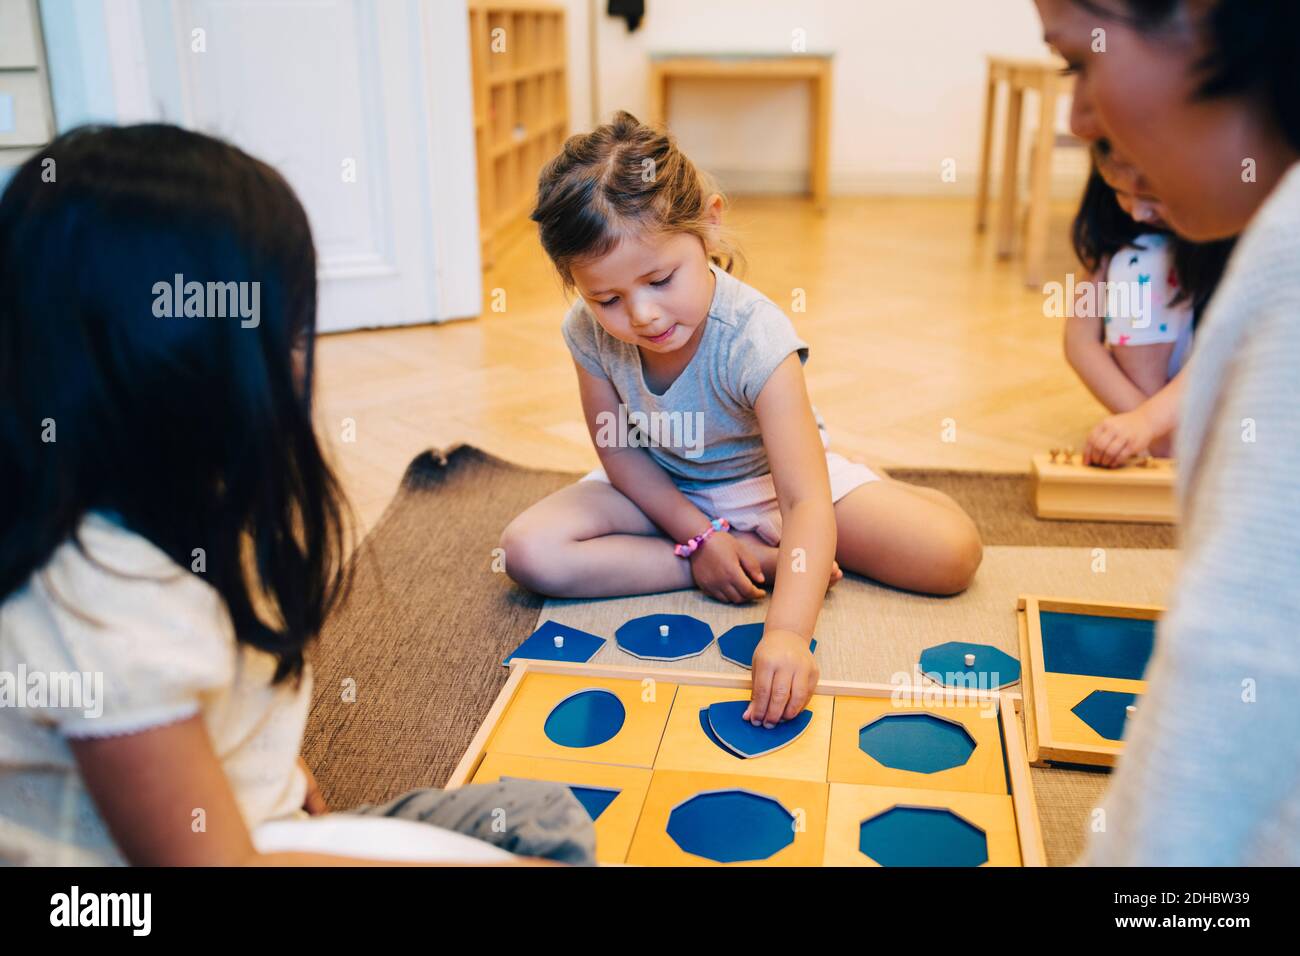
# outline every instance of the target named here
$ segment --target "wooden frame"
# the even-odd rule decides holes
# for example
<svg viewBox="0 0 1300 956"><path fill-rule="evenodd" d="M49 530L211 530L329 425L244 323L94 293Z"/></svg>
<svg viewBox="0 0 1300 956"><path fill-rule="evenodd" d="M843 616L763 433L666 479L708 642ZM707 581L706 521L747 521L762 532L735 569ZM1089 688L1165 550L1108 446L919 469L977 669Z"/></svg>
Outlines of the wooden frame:
<svg viewBox="0 0 1300 956"><path fill-rule="evenodd" d="M825 212L829 202L829 180L832 62L830 54L737 54L705 55L651 54L649 79L649 115L651 123L667 125L667 107L671 80L680 78L722 80L807 80L811 88L810 154L809 192L818 211Z"/></svg>
<svg viewBox="0 0 1300 956"><path fill-rule="evenodd" d="M824 783L830 745L833 704L830 698L815 695L808 705L814 716L802 734L788 745L770 753L747 759L723 752L705 736L698 719L698 710L716 702L748 698L748 689L701 687L678 684L677 694L655 762L655 769L718 773L799 779Z"/></svg>
<svg viewBox="0 0 1300 956"><path fill-rule="evenodd" d="M984 832L988 853L987 866L1017 866L1023 863L1017 843L1016 821L1012 799L1009 795L965 792L951 792L940 794L930 790L861 785L831 782L830 787L824 857L824 866L880 866L861 852L854 852L854 832L864 820L895 807L918 807L948 810Z"/></svg>
<svg viewBox="0 0 1300 956"><path fill-rule="evenodd" d="M1173 460L1152 458L1113 469L1082 465L1080 456L1068 450L1055 456L1045 453L1033 456L1031 467L1031 498L1036 516L1045 519L1156 523L1176 524L1177 506L1175 491L1176 469Z"/></svg>
<svg viewBox="0 0 1300 956"><path fill-rule="evenodd" d="M524 231L536 193L536 178L543 164L559 151L569 130L566 7L530 0L469 0L469 22L482 258L484 269L492 265L497 254ZM503 29L507 47L502 53L493 51L493 31Z"/></svg>
<svg viewBox="0 0 1300 956"><path fill-rule="evenodd" d="M795 779L747 776L742 784L729 774L662 769L654 772L627 859L630 865L661 866L818 866L823 860L828 783ZM793 841L764 861L722 864L684 851L665 831L672 811L696 796L731 789L738 789L776 801L785 809L801 818L804 827L795 831Z"/></svg>
<svg viewBox="0 0 1300 956"><path fill-rule="evenodd" d="M650 769L493 753L486 756L475 773L473 783L489 783L507 777L549 781L605 789L616 789L620 792L594 823L597 861L601 863L621 863L626 859L652 776Z"/></svg>
<svg viewBox="0 0 1300 956"><path fill-rule="evenodd" d="M863 699L836 706L831 737L830 759L826 778L832 783L937 791L985 793L1006 795L1010 788L1005 774L1001 733L996 711L985 706L971 705L958 706L914 704L899 707L891 701ZM958 767L927 773L892 768L882 765L859 750L858 741L861 728L889 716L899 714L926 714L963 729L974 743L974 750L966 763Z"/></svg>
<svg viewBox="0 0 1300 956"><path fill-rule="evenodd" d="M1045 854L1021 727L1013 705L1014 696L997 692L937 687L933 685L905 686L822 680L815 689L816 694L831 697L902 699L922 702L976 704L994 708L1001 723L1006 770L1023 866L1045 866ZM654 669L650 668L517 660L511 663L512 672L447 783L449 789L471 782L486 756L493 737L528 675L537 674L565 675L583 681L607 679L644 682L653 681L658 688L707 687L748 692L751 687L751 675ZM780 751L768 757L780 756Z"/></svg>
<svg viewBox="0 0 1300 956"><path fill-rule="evenodd" d="M1146 681L1076 675L1056 674L1046 671L1040 615L1043 611L1156 621L1165 611L1161 606L1066 599L1035 595L1022 595L1016 610L1022 668L1022 691L1027 757L1031 765L1043 767L1058 763L1112 767L1123 750L1122 744L1103 738L1070 712L1086 690L1112 690L1140 694L1145 691Z"/></svg>

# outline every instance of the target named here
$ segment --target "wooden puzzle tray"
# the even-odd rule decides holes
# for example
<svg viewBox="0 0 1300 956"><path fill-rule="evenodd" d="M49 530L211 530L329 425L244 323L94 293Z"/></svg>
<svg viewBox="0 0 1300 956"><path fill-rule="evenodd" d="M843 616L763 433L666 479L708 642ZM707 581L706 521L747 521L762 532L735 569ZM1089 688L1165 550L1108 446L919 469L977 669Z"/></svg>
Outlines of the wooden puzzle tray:
<svg viewBox="0 0 1300 956"><path fill-rule="evenodd" d="M1142 676L1154 645L1155 623L1165 610L1159 606L1085 601L1030 595L1020 597L1017 612L1022 668L1021 686L1028 758L1035 767L1058 763L1113 767L1122 749L1122 735L1128 719L1136 714L1147 685Z"/></svg>
<svg viewBox="0 0 1300 956"><path fill-rule="evenodd" d="M594 820L600 863L644 865L1045 865L1045 857L1019 719L1009 695L964 689L822 681L799 724L766 732L724 722L750 695L749 675L519 660L450 779L448 787L511 777L567 783Z"/></svg>

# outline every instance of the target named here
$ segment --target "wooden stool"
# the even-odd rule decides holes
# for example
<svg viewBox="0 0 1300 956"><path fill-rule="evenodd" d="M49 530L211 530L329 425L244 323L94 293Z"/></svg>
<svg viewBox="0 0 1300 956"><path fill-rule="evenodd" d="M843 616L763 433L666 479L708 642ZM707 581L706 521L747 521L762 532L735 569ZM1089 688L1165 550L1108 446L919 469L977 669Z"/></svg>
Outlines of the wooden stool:
<svg viewBox="0 0 1300 956"><path fill-rule="evenodd" d="M1042 288L1047 242L1051 161L1056 141L1055 123L1058 99L1072 94L1074 78L1061 74L1065 64L1059 60L1026 60L989 56L981 158L977 199L977 231L982 232L987 228L993 133L998 88L1004 83L1009 87L997 232L997 253L1000 258L1008 258L1014 253L1018 191L1018 170L1024 93L1031 90L1037 92L1039 99L1039 118L1032 156L1029 205L1025 234L1025 281L1029 287Z"/></svg>
<svg viewBox="0 0 1300 956"><path fill-rule="evenodd" d="M829 192L829 146L831 90L831 54L748 53L690 54L652 53L649 81L650 121L667 125L668 84L675 78L726 80L778 80L805 79L811 86L810 161L810 194L819 213L826 210Z"/></svg>

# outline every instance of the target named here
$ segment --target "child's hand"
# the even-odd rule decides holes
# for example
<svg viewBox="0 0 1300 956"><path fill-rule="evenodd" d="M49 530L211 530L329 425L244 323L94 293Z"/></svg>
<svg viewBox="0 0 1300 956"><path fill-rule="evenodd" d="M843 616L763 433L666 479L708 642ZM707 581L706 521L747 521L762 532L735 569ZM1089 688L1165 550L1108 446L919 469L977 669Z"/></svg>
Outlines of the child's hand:
<svg viewBox="0 0 1300 956"><path fill-rule="evenodd" d="M1145 413L1140 408L1131 412L1110 416L1097 425L1088 437L1083 454L1083 463L1111 468L1119 467L1135 456L1147 451L1156 437Z"/></svg>
<svg viewBox="0 0 1300 956"><path fill-rule="evenodd" d="M710 536L689 558L695 583L701 590L718 600L738 604L763 598L767 594L754 583L765 579L758 561L728 533L718 533Z"/></svg>
<svg viewBox="0 0 1300 956"><path fill-rule="evenodd" d="M819 680L819 668L809 647L809 640L792 631L767 630L754 652L753 661L752 700L743 717L756 725L760 722L769 729L779 722L794 718L805 708Z"/></svg>

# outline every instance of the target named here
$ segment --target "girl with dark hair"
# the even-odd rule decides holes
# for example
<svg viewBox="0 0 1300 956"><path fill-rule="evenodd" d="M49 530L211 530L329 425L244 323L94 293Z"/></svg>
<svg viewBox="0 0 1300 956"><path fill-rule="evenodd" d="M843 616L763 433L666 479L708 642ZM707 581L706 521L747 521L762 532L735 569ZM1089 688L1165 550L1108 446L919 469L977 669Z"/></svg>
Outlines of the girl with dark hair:
<svg viewBox="0 0 1300 956"><path fill-rule="evenodd" d="M1112 413L1091 431L1084 448L1084 463L1116 468L1142 452L1169 457L1195 325L1218 282L1232 248L1232 241L1196 245L1170 232L1160 202L1140 190L1140 184L1105 151L1094 146L1092 171L1072 231L1077 256L1092 275L1094 309L1073 314L1065 324L1064 346L1067 359L1094 396Z"/></svg>
<svg viewBox="0 0 1300 956"><path fill-rule="evenodd" d="M342 589L343 518L338 487L313 433L311 407L317 264L306 214L286 182L272 168L213 138L163 125L71 130L25 162L0 197L0 732L0 861L38 863L343 863L397 841L406 860L510 858L493 846L435 826L338 814L298 820L325 807L299 754L312 686L305 655ZM590 858L590 821L566 790L492 794L489 807L512 803L513 847L574 859ZM412 816L438 824L436 793L419 792L401 805L367 810L373 816ZM518 840L518 828L542 820L559 839L547 847ZM314 823L306 843L347 855L258 853L295 844ZM464 812L480 799L471 793L450 816L456 828L484 834Z"/></svg>
<svg viewBox="0 0 1300 956"><path fill-rule="evenodd" d="M1199 243L1241 236L1203 321L1180 415L1177 448L1183 550L1180 570L1147 673L1149 691L1141 702L1089 848L1088 861L1098 864L1198 865L1261 864L1300 865L1300 659L1295 638L1300 606L1300 230L1300 5L1292 0L1036 0L1048 39L1077 75L1072 121L1075 134L1108 147L1149 182L1175 232Z"/></svg>
<svg viewBox="0 0 1300 956"><path fill-rule="evenodd" d="M827 588L841 576L837 564L901 588L951 594L966 588L983 556L978 531L956 503L936 491L905 486L832 452L808 396L802 368L809 350L779 306L731 274L736 255L722 228L723 198L668 135L621 111L612 122L570 140L541 173L535 211L542 244L567 288L579 291L561 329L574 361L586 419L602 468L534 505L513 521L502 536L507 571L516 581L545 594L568 597L652 593L696 586L718 600L740 604L773 593L762 639L754 655L753 697L746 719L771 726L802 712L818 680L810 643Z"/></svg>

